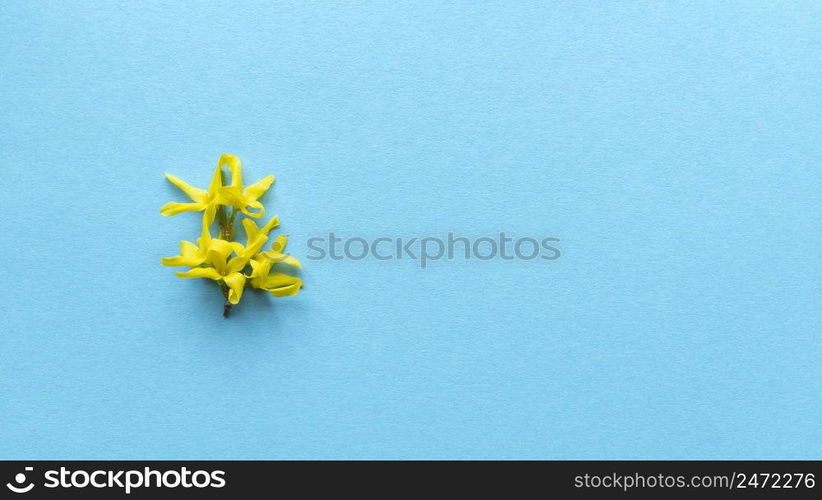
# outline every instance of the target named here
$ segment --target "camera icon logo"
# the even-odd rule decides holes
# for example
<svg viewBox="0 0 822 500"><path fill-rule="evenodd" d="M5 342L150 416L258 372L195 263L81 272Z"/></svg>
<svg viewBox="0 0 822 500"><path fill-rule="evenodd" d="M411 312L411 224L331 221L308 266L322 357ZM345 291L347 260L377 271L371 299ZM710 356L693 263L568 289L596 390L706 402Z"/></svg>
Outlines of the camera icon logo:
<svg viewBox="0 0 822 500"><path fill-rule="evenodd" d="M23 484L27 481L26 474L21 472L15 475L14 479L17 485L10 483L6 484L7 488L15 493L26 493L30 491L35 486L33 482L26 485ZM29 472L33 471L33 467L25 467L25 471Z"/></svg>

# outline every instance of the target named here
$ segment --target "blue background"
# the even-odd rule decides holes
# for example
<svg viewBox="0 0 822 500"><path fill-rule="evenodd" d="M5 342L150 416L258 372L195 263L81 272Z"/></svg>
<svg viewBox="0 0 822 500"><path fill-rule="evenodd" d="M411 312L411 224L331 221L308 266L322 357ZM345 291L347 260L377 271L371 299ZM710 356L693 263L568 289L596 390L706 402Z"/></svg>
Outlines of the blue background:
<svg viewBox="0 0 822 500"><path fill-rule="evenodd" d="M13 2L1 4L0 107L3 180L0 189L4 285L0 290L0 459L407 458L702 459L821 458L822 426L822 272L820 224L822 220L820 6L819 2L459 2L332 2L284 4L193 2L186 6L147 2ZM211 282L178 279L158 261L198 234L198 216L160 217L159 206L185 197L162 178L165 171L204 187L220 153L240 155L249 182L273 172L279 180L265 201L292 239L291 252L304 259L310 236L414 237L446 234L560 237L558 261L437 261L423 271L415 261L304 261L305 293L285 300L250 293L228 321L220 317L222 297Z"/></svg>

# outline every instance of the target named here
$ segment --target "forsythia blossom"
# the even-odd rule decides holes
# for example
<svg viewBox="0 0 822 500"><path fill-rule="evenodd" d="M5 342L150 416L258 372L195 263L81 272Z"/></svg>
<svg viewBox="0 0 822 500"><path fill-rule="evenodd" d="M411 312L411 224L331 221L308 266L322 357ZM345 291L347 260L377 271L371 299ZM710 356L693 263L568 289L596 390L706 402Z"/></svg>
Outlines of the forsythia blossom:
<svg viewBox="0 0 822 500"><path fill-rule="evenodd" d="M169 202L160 209L162 215L168 216L189 211L203 211L201 236L193 243L185 240L180 242L180 255L161 259L164 266L189 267L188 271L175 273L180 278L207 278L219 283L225 298L224 315L228 316L231 306L239 303L246 285L266 291L277 297L297 295L303 283L299 278L280 272L271 272L275 265L280 264L301 268L300 262L294 257L283 253L288 239L284 234L277 237L268 251L262 251L270 231L280 224L276 215L261 228L250 218L241 219L246 235L246 244L233 241L234 223L238 213L254 218L260 218L266 210L258 200L274 182L274 177L270 175L247 187L243 187L241 163L235 155L224 154L220 157L208 190L193 187L175 176L166 173L167 179L182 190L193 201L189 203ZM212 238L210 228L215 219L220 227L220 238ZM223 166L228 166L232 183L226 187L223 182Z"/></svg>

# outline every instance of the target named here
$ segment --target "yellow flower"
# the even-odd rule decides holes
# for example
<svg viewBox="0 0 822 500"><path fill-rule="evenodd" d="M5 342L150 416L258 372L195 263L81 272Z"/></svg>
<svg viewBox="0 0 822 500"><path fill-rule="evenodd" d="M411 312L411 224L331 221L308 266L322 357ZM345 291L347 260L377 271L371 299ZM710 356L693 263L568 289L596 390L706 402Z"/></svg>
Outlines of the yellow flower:
<svg viewBox="0 0 822 500"><path fill-rule="evenodd" d="M185 212L207 210L206 215L207 222L209 223L213 220L217 205L219 204L219 197L222 187L223 189L221 166L219 163L212 177L211 182L207 191L202 189L191 186L184 181L170 174L166 173L165 175L168 180L183 191L193 202L188 203L172 202L166 203L160 210L161 214L165 216L170 216Z"/></svg>
<svg viewBox="0 0 822 500"><path fill-rule="evenodd" d="M232 258L228 258L234 250L232 243L221 239L210 239L204 263L213 267L196 267L186 272L175 274L181 278L208 278L225 284L229 291L227 299L232 304L239 303L245 286L246 276L241 272L246 266L253 255L257 253L267 240L267 236L259 234L243 251Z"/></svg>
<svg viewBox="0 0 822 500"><path fill-rule="evenodd" d="M277 216L274 216L263 228L259 228L251 219L243 219L242 224L246 233L246 246L238 242L230 242L235 252L239 255L240 253L245 251L246 247L250 246L257 236L261 234L267 236L271 230L279 225L279 220Z"/></svg>
<svg viewBox="0 0 822 500"><path fill-rule="evenodd" d="M242 178L242 167L239 158L233 155L227 154L222 155L218 164L219 169L222 165L227 164L232 175L232 180L231 185L225 187L220 190L220 195L219 200L220 204L233 207L249 217L258 218L264 215L265 209L263 205L258 200L270 187L275 180L274 176L269 175L254 183L244 188ZM260 211L256 212L249 212L249 207Z"/></svg>
<svg viewBox="0 0 822 500"><path fill-rule="evenodd" d="M166 203L160 210L162 215L169 216L192 211L206 211L206 219L208 223L212 222L216 213L216 208L220 205L232 206L248 216L257 218L263 215L265 211L258 198L267 191L274 181L274 177L270 175L247 187L243 188L241 163L236 156L228 154L222 154L219 159L210 184L207 190L194 187L169 173L164 174L168 180L183 191L193 201L184 203L176 202ZM223 187L222 174L222 168L227 165L231 173L231 184ZM260 212L249 212L248 207L258 210Z"/></svg>
<svg viewBox="0 0 822 500"><path fill-rule="evenodd" d="M282 253L287 243L287 235L280 235L275 240L270 251L262 252L259 254L267 260L273 263L281 262L287 264L300 268L302 268L301 263L295 258L293 256Z"/></svg>
<svg viewBox="0 0 822 500"><path fill-rule="evenodd" d="M180 245L180 255L172 257L164 257L161 261L164 266L175 267L184 267L182 266L193 267L198 266L203 263L206 259L209 246L212 240L209 229L209 225L207 221L207 217L203 217L202 229L201 236L196 240L196 244L183 240Z"/></svg>
<svg viewBox="0 0 822 500"><path fill-rule="evenodd" d="M302 286L302 281L298 278L282 273L269 273L272 267L277 261L298 267L302 265L294 257L281 253L287 242L287 236L282 235L277 237L272 246L272 251L256 254L249 263L252 267L252 273L248 277L253 288L265 290L277 297L292 296L297 294Z"/></svg>
<svg viewBox="0 0 822 500"><path fill-rule="evenodd" d="M292 296L297 294L302 286L302 281L298 278L282 273L269 273L273 263L263 258L255 257L250 263L253 269L252 274L249 276L252 287L264 290L277 297Z"/></svg>
<svg viewBox="0 0 822 500"><path fill-rule="evenodd" d="M284 253L287 237L282 235L276 238L269 251L261 251L268 238L269 232L280 223L276 216L260 227L251 219L241 218L246 235L246 244L233 241L235 218L240 211L247 217L258 218L264 215L265 209L258 199L270 188L275 178L270 175L247 187L243 185L241 163L235 155L223 154L219 159L207 191L194 187L172 175L166 174L168 180L185 192L193 202L187 203L169 202L161 208L161 213L166 216L193 211L203 212L201 234L194 243L187 241L180 242L180 255L161 259L164 266L190 267L188 271L175 273L179 278L206 278L218 282L225 298L223 315L228 317L232 306L239 303L246 285L265 290L278 297L296 295L302 287L302 282L299 278L276 272L270 272L273 266L278 263L301 267L300 261ZM223 166L228 166L231 178L230 184L225 186L223 182ZM215 219L219 226L219 238L212 238L210 228ZM224 207L232 207L230 214Z"/></svg>

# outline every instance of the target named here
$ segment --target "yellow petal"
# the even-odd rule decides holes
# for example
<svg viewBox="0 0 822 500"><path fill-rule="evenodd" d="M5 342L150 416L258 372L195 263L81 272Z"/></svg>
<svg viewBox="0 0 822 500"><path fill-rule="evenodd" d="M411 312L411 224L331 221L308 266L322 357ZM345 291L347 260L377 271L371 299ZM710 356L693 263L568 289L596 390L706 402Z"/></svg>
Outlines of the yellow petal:
<svg viewBox="0 0 822 500"><path fill-rule="evenodd" d="M214 199L223 187L222 176L222 165L223 167L222 156L218 161L218 163L213 174L212 179L209 185L208 192L209 196Z"/></svg>
<svg viewBox="0 0 822 500"><path fill-rule="evenodd" d="M247 238L247 245L251 244L258 234L268 235L271 230L279 224L279 220L277 216L275 216L260 229L253 220L247 218L242 220L242 224L244 228Z"/></svg>
<svg viewBox="0 0 822 500"><path fill-rule="evenodd" d="M202 203L190 203L168 202L160 208L160 213L164 216L170 216L185 212L196 211L201 211L206 208L206 204Z"/></svg>
<svg viewBox="0 0 822 500"><path fill-rule="evenodd" d="M212 200L207 206L204 213L203 218L203 223L206 227L210 227L216 216L216 212L218 207L218 203Z"/></svg>
<svg viewBox="0 0 822 500"><path fill-rule="evenodd" d="M283 252L286 247L288 239L288 235L280 235L276 237L276 238L271 247L271 250L275 252Z"/></svg>
<svg viewBox="0 0 822 500"><path fill-rule="evenodd" d="M242 271L250 260L241 256L235 256L228 261L222 271L226 274Z"/></svg>
<svg viewBox="0 0 822 500"><path fill-rule="evenodd" d="M195 202L201 203L207 200L208 196L208 192L202 189L194 187L182 180L170 174L166 173L165 175L168 180L180 189Z"/></svg>
<svg viewBox="0 0 822 500"><path fill-rule="evenodd" d="M264 281L263 288L274 296L280 297L297 295L303 282L298 278L280 273L272 273L267 276Z"/></svg>
<svg viewBox="0 0 822 500"><path fill-rule="evenodd" d="M186 256L187 255L191 255L199 251L196 245L186 240L182 240L180 244L180 255Z"/></svg>
<svg viewBox="0 0 822 500"><path fill-rule="evenodd" d="M208 249L206 261L215 267L220 274L227 274L225 267L226 267L226 260L233 251L233 248L229 242L221 239L212 239Z"/></svg>
<svg viewBox="0 0 822 500"><path fill-rule="evenodd" d="M237 156L229 154L222 154L217 165L221 168L223 165L227 165L231 173L231 186L236 186L242 188L242 168L240 160Z"/></svg>
<svg viewBox="0 0 822 500"><path fill-rule="evenodd" d="M261 265L259 261L255 259L250 259L249 263L252 269L252 271L250 275L246 275L247 278L253 278L260 275L260 266Z"/></svg>
<svg viewBox="0 0 822 500"><path fill-rule="evenodd" d="M251 278L251 285L255 288L263 288L265 278L268 274L271 267L272 263L261 258L256 257L249 261L252 268L252 272L249 278Z"/></svg>
<svg viewBox="0 0 822 500"><path fill-rule="evenodd" d="M244 228L247 238L247 245L255 238L259 231L259 229L255 222L247 218L242 220L242 224Z"/></svg>
<svg viewBox="0 0 822 500"><path fill-rule="evenodd" d="M252 242L248 246L245 250L245 254L249 259L261 249L267 240L269 238L264 234L258 234Z"/></svg>
<svg viewBox="0 0 822 500"><path fill-rule="evenodd" d="M201 236L198 240L198 244L203 252L207 252L208 249L212 240L210 232L210 227L216 213L216 205L209 205L204 214L201 224Z"/></svg>
<svg viewBox="0 0 822 500"><path fill-rule="evenodd" d="M243 197L239 205L241 209L242 213L249 217L258 218L262 217L265 213L265 209L261 202L256 201L248 201L248 198ZM248 210L248 206L259 211L257 212L252 212Z"/></svg>
<svg viewBox="0 0 822 500"><path fill-rule="evenodd" d="M260 229L260 232L267 235L273 228L278 226L279 225L279 221L278 216L275 216L270 219L268 223ZM243 219L246 220L248 219Z"/></svg>
<svg viewBox="0 0 822 500"><path fill-rule="evenodd" d="M197 267L199 268L194 268L186 272L181 272L175 273L178 277L183 278L206 278L214 280L219 280L223 278L214 268L209 268Z"/></svg>
<svg viewBox="0 0 822 500"><path fill-rule="evenodd" d="M250 185L244 189L243 194L249 201L255 201L263 195L268 190L275 180L274 176L269 175Z"/></svg>
<svg viewBox="0 0 822 500"><path fill-rule="evenodd" d="M228 186L220 189L215 198L215 202L222 205L231 206L240 209L245 206L245 200L239 187Z"/></svg>
<svg viewBox="0 0 822 500"><path fill-rule="evenodd" d="M170 267L192 267L200 265L204 260L202 257L192 257L177 256L173 257L165 257L161 259L162 265Z"/></svg>
<svg viewBox="0 0 822 500"><path fill-rule="evenodd" d="M233 252L233 248L231 242L217 238L212 239L209 249L209 252L218 254L224 258L231 254Z"/></svg>
<svg viewBox="0 0 822 500"><path fill-rule="evenodd" d="M270 261L274 263L283 263L294 266L300 268L302 267L300 262L294 257L290 255L280 253L280 252L269 251L260 253L263 257Z"/></svg>
<svg viewBox="0 0 822 500"><path fill-rule="evenodd" d="M164 266L177 267L181 267L185 266L190 267L194 267L200 265L204 260L204 255L197 246L190 242L186 241L181 241L181 248L179 256L164 258L161 261Z"/></svg>
<svg viewBox="0 0 822 500"><path fill-rule="evenodd" d="M229 288L229 302L232 304L236 304L240 301L244 288L246 279L244 275L238 272L234 272L224 277L223 280Z"/></svg>
<svg viewBox="0 0 822 500"><path fill-rule="evenodd" d="M282 260L282 262L289 265L294 266L301 269L303 267L302 266L299 260L294 257L290 255L286 255L286 258Z"/></svg>
<svg viewBox="0 0 822 500"><path fill-rule="evenodd" d="M303 267L302 266L298 259L290 255L285 255L285 259L284 257L280 262L296 267L301 269Z"/></svg>
<svg viewBox="0 0 822 500"><path fill-rule="evenodd" d="M242 252L228 262L225 269L225 274L241 271L252 257L262 248L267 239L266 235L258 234L254 241L242 250Z"/></svg>
<svg viewBox="0 0 822 500"><path fill-rule="evenodd" d="M230 242L230 243L235 254L239 255L243 253L244 252L246 247L241 244L238 242Z"/></svg>

